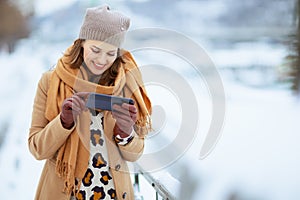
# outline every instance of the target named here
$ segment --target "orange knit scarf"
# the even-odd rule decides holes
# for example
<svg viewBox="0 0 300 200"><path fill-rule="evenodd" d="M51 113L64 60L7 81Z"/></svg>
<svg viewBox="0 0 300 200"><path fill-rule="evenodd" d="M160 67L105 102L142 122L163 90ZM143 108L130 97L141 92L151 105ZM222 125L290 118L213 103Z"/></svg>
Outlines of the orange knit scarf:
<svg viewBox="0 0 300 200"><path fill-rule="evenodd" d="M123 95L134 99L139 113L135 129L137 133L140 137L144 137L147 133L151 125L150 119L151 109L151 103L146 93L142 80L141 74L133 58L129 52L123 51L122 57L125 63L121 63L118 75L115 81L115 86L103 86L87 81L86 77L88 76L82 66L80 69L74 69L67 65L64 56L59 60L56 67L51 76L49 89L47 95L47 100L45 116L50 121L56 117L61 111L62 102L67 98L73 95L74 92L94 92L106 94ZM89 140L90 122L89 111L82 113L76 120L76 126L66 141L58 151L56 165L56 173L64 180L65 184L64 191L68 194L75 192L76 188L80 186L80 183L87 169L89 156ZM78 185L75 185L75 178L79 179Z"/></svg>

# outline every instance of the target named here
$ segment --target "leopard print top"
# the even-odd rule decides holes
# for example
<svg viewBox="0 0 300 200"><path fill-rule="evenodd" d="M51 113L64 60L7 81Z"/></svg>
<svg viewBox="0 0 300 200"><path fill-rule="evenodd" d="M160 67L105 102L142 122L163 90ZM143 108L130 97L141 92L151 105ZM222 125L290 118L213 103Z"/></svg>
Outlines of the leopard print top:
<svg viewBox="0 0 300 200"><path fill-rule="evenodd" d="M90 157L87 170L81 184L80 190L77 194L76 198L77 200L102 199L108 200L109 199L116 199L116 193L113 180L109 168L107 150L104 134L103 127L103 112L95 113L91 112L91 120L90 131L91 135L90 142Z"/></svg>

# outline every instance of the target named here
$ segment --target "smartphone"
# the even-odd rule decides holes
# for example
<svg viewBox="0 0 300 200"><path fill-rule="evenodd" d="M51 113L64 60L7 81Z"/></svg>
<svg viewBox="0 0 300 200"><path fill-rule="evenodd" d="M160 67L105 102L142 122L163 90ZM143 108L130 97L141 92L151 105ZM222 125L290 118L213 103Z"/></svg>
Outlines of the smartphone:
<svg viewBox="0 0 300 200"><path fill-rule="evenodd" d="M98 109L112 111L112 106L115 104L121 105L124 103L134 105L134 100L130 98L126 98L117 96L103 94L97 93L90 93L86 102L86 107L93 109Z"/></svg>

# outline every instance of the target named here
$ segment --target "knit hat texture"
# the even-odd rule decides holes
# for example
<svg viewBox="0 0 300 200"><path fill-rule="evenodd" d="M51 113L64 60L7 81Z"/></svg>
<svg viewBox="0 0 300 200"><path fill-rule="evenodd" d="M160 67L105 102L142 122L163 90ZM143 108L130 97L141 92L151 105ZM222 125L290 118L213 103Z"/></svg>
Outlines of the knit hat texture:
<svg viewBox="0 0 300 200"><path fill-rule="evenodd" d="M111 11L108 5L96 7L86 9L86 12L83 23L81 27L79 37L80 39L97 40L106 42L118 47L120 47L123 42L125 38L126 31L128 30L130 23L130 19L126 16L120 13L115 11Z"/></svg>

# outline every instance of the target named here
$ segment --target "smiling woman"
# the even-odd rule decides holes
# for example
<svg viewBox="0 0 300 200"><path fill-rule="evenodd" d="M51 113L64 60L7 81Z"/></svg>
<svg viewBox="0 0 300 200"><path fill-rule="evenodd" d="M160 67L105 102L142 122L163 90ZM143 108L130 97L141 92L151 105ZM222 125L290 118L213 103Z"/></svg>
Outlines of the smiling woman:
<svg viewBox="0 0 300 200"><path fill-rule="evenodd" d="M83 45L84 53L83 54L86 66L93 74L97 75L101 75L110 67L111 67L117 57L117 54L118 48L112 45L100 41L92 40L88 40L84 42L83 41Z"/></svg>
<svg viewBox="0 0 300 200"><path fill-rule="evenodd" d="M66 58L66 62L70 65L71 68L77 68L82 65L86 70L88 74L89 81L94 82L99 82L99 84L109 86L114 85L114 81L118 74L120 64L125 63L122 58L121 54L121 50L115 46L100 41L94 40L89 40L85 41L84 39L79 39L74 42L73 47L65 54ZM105 60L107 66L106 70L101 70L97 73L97 68L92 67L96 61L94 61L88 65L85 63L94 58L98 59L99 56L96 54L104 54ZM112 59L114 56L114 60Z"/></svg>
<svg viewBox="0 0 300 200"><path fill-rule="evenodd" d="M128 167L126 161L136 161L141 155L144 148L144 137L149 131L151 108L151 104L144 87L140 72L133 57L128 51L120 49L130 22L128 17L111 9L106 5L87 9L78 39L70 46L59 60L54 70L43 74L37 89L32 115L32 121L28 140L30 152L39 160L46 160L37 191L35 199L39 200L58 199L68 200L73 199L134 199L134 194ZM113 106L113 111L89 109L85 106L87 97L92 92L109 95L114 95L134 99L135 105L125 103Z"/></svg>

